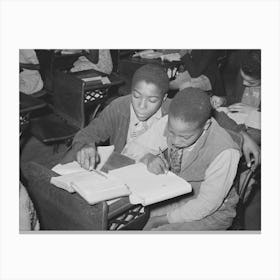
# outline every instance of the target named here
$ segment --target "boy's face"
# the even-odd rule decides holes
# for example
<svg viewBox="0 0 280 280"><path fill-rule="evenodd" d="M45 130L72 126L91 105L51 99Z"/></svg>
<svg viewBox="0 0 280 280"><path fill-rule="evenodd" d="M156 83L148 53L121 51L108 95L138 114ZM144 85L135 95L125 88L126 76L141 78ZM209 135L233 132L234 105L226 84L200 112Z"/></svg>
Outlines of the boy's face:
<svg viewBox="0 0 280 280"><path fill-rule="evenodd" d="M169 145L172 145L178 148L185 148L189 147L196 142L203 132L206 126L206 124L202 126L199 126L198 123L189 122L185 122L180 119L176 118L172 117L174 116L169 115L168 119L167 130L167 141Z"/></svg>
<svg viewBox="0 0 280 280"><path fill-rule="evenodd" d="M166 99L167 95L162 93L161 92L159 88L154 84L145 82L143 79L142 81L140 81L136 82L132 88L132 105L135 113L137 117L140 121L144 121L148 120L151 116L155 114L161 106L163 101Z"/></svg>
<svg viewBox="0 0 280 280"><path fill-rule="evenodd" d="M240 73L243 80L243 85L247 87L253 87L260 86L261 82L260 80L256 79L245 74L242 69L240 69Z"/></svg>

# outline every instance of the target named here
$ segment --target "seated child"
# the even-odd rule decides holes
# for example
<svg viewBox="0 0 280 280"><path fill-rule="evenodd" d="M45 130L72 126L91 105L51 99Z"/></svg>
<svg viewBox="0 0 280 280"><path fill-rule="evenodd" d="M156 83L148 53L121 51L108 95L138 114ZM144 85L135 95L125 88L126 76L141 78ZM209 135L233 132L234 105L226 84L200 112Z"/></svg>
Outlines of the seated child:
<svg viewBox="0 0 280 280"><path fill-rule="evenodd" d="M260 107L261 103L261 54L260 50L252 50L247 52L241 61L241 65L239 73L235 91L233 96L229 96L228 99L230 106L226 108L221 108L217 110L223 110L223 111L238 124L244 124L248 127L253 128L260 130L261 128L261 111ZM260 134L258 137L253 137L258 144L260 141Z"/></svg>
<svg viewBox="0 0 280 280"><path fill-rule="evenodd" d="M149 143L142 143L143 151L134 156L135 152L135 148L141 148L141 143L134 144L138 137L149 131L150 128L163 116L167 114L168 105L170 101L166 100L169 84L169 80L166 72L162 67L154 64L147 64L138 69L133 76L132 83L131 94L116 99L106 107L96 119L92 120L89 125L76 134L73 140L73 144L74 154L77 154L77 160L81 166L87 169L94 168L98 156L96 153L96 144L109 140L111 145L115 145L115 151L129 156L137 160L143 155L147 153L145 147L149 148Z"/></svg>
<svg viewBox="0 0 280 280"><path fill-rule="evenodd" d="M162 173L168 169L182 177L192 185L193 191L192 195L187 195L157 204L151 207L151 217L144 229L147 230L153 229L158 230L224 230L229 228L236 213L235 208L238 201L238 196L235 190L232 186L236 174L240 156L239 147L232 139L230 135L211 117L211 105L210 98L204 91L194 88L188 88L181 91L175 96L170 105L166 132L168 147L168 155L167 160L161 156L150 155L147 162L148 170L157 174Z"/></svg>
<svg viewBox="0 0 280 280"><path fill-rule="evenodd" d="M20 67L19 82L19 90L24 93L30 95L39 91L43 88L43 82L41 76L39 72L39 63L35 50L31 49L20 49L19 52Z"/></svg>
<svg viewBox="0 0 280 280"><path fill-rule="evenodd" d="M230 102L235 104L229 106L229 111L237 111L243 113L249 113L252 111L260 109L261 97L261 54L260 50L252 50L247 53L241 62L240 73L240 78L241 76L243 86L240 91L235 93L235 102Z"/></svg>

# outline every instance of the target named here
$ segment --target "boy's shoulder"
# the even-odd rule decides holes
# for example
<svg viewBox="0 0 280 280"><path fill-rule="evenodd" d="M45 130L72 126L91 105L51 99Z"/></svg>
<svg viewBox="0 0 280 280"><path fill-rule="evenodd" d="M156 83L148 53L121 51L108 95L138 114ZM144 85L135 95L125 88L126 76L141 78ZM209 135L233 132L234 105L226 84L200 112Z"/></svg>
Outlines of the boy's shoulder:
<svg viewBox="0 0 280 280"><path fill-rule="evenodd" d="M115 99L109 104L110 108L110 109L115 110L119 112L120 112L125 115L130 114L130 113L131 96L127 95L126 96L122 96Z"/></svg>
<svg viewBox="0 0 280 280"><path fill-rule="evenodd" d="M212 123L212 128L210 133L211 137L211 141L212 141L218 145L223 146L228 146L228 148L232 148L239 149L239 143L237 143L225 128L221 127L217 121L213 118L211 119Z"/></svg>
<svg viewBox="0 0 280 280"><path fill-rule="evenodd" d="M163 115L167 115L169 111L169 107L172 100L173 99L168 98L163 102L162 107L162 113Z"/></svg>

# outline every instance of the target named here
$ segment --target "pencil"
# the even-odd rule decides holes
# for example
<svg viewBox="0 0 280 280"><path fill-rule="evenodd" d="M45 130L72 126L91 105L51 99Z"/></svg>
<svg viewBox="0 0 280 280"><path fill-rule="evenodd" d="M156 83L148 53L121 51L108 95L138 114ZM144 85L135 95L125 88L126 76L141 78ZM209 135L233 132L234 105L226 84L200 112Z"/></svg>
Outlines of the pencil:
<svg viewBox="0 0 280 280"><path fill-rule="evenodd" d="M99 171L95 169L91 169L90 172L92 172L92 171L107 179L109 178L106 176L106 175Z"/></svg>
<svg viewBox="0 0 280 280"><path fill-rule="evenodd" d="M165 157L163 152L159 146L159 154L161 158L165 161ZM167 175L168 171L168 168L167 170L166 168L164 173Z"/></svg>

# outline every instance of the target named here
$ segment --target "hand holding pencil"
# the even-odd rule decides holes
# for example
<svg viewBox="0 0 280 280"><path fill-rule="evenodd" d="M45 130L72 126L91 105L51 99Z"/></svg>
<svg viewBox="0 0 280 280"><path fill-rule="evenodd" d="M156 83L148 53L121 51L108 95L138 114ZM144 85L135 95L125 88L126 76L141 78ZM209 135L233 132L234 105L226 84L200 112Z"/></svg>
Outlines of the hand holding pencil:
<svg viewBox="0 0 280 280"><path fill-rule="evenodd" d="M168 162L165 157L163 152L159 147L159 154L157 155L150 156L147 163L147 167L150 172L156 174L167 174L169 169L169 165Z"/></svg>

